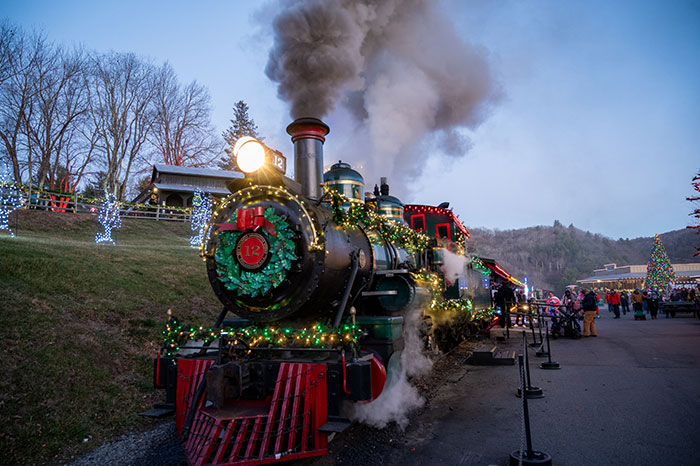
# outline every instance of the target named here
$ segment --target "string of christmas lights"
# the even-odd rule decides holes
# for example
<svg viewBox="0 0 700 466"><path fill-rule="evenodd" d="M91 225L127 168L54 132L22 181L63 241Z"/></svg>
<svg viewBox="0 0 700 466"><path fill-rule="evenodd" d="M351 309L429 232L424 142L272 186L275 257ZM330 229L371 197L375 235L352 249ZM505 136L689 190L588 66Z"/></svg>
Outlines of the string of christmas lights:
<svg viewBox="0 0 700 466"><path fill-rule="evenodd" d="M204 237L205 226L211 216L212 204L208 194L197 188L194 193L191 220L191 229L195 234L190 237L190 246L194 248L200 248Z"/></svg>
<svg viewBox="0 0 700 466"><path fill-rule="evenodd" d="M41 190L33 189L31 190L33 197L35 193L40 195L43 194L54 196L66 197L72 199L77 197L77 201L81 204L91 204L97 206L102 205L108 199L100 197L92 197L74 193L75 192L69 192L46 188ZM120 201L121 208L128 208L134 210L151 210L158 206L153 204L135 203ZM166 208L170 211L178 212L186 214L190 214L192 207L167 206ZM28 196L30 190L28 185L17 185L24 198Z"/></svg>
<svg viewBox="0 0 700 466"><path fill-rule="evenodd" d="M692 185L695 192L700 193L700 172L693 177L691 185ZM689 215L695 218L697 223L700 218L700 208L699 208L695 208ZM700 196L688 196L686 200L694 203L696 207L698 207L698 201L700 201ZM694 225L688 226L685 228L694 229L700 235L700 223ZM695 247L696 251L694 254L694 257L700 255L700 247Z"/></svg>
<svg viewBox="0 0 700 466"><path fill-rule="evenodd" d="M325 249L325 236L322 229L317 229L318 222L313 213L313 209L307 209L307 203L303 196L293 193L282 187L255 184L250 180L250 186L239 190L229 196L215 206L211 219L205 226L204 237L200 251L200 255L204 261L216 253L217 241L210 241L212 234L217 234L212 226L220 219L221 214L227 209L242 203L250 204L252 199L259 196L266 201L277 197L291 201L298 209L301 219L308 220L311 232L311 236L308 247L308 251L321 251Z"/></svg>
<svg viewBox="0 0 700 466"><path fill-rule="evenodd" d="M455 246L455 250L456 254L463 256L467 255L466 254L466 235L456 235L456 238L454 242Z"/></svg>
<svg viewBox="0 0 700 466"><path fill-rule="evenodd" d="M98 215L98 222L105 228L103 233L97 233L95 237L95 241L97 244L107 242L114 244L115 243L111 236L112 230L120 228L122 223L119 210L120 208L120 204L114 195L110 193L107 199L104 203Z"/></svg>
<svg viewBox="0 0 700 466"><path fill-rule="evenodd" d="M470 235L466 227L464 226L451 209L449 209L433 206L409 204L405 206L404 211L409 214L418 213L426 213L444 216L448 216L455 224L462 234L468 238Z"/></svg>
<svg viewBox="0 0 700 466"><path fill-rule="evenodd" d="M392 243L400 248L415 252L419 252L428 248L431 241L429 237L412 229L401 223L390 220L376 213L371 205L353 200L347 198L334 189L324 186L324 197L330 199L330 205L333 211L333 220L344 229L362 228L377 231L384 240Z"/></svg>
<svg viewBox="0 0 700 466"><path fill-rule="evenodd" d="M181 323L176 319L171 317L166 324L163 334L163 343L162 348L169 357L175 355L181 348L191 342L197 341L207 345L220 338L231 348L306 348L329 349L339 348L354 351L357 346L358 339L363 333L355 324L348 324L335 328L319 323L304 328L282 327L265 327L251 326L240 328L226 328L218 329L198 327L189 327Z"/></svg>
<svg viewBox="0 0 700 466"><path fill-rule="evenodd" d="M3 164L3 168L0 172L0 230L8 230L11 238L15 236L9 224L9 215L15 210L19 208L23 205L24 201L21 191L15 182L13 177L7 164Z"/></svg>
<svg viewBox="0 0 700 466"><path fill-rule="evenodd" d="M651 254L647 267L647 273L645 281L645 287L660 291L665 290L671 281L677 279L669 258L657 233L653 242Z"/></svg>
<svg viewBox="0 0 700 466"><path fill-rule="evenodd" d="M467 298L449 299L445 299L443 295L444 287L444 282L442 277L435 273L415 273L411 275L418 281L424 282L427 288L431 291L432 297L430 312L438 314L468 315L468 321L476 321L490 318L494 314L491 308L474 312L473 301Z"/></svg>
<svg viewBox="0 0 700 466"><path fill-rule="evenodd" d="M491 271L484 263L481 258L477 257L472 257L471 262L474 269L478 270L481 274L485 276L489 276L491 275Z"/></svg>

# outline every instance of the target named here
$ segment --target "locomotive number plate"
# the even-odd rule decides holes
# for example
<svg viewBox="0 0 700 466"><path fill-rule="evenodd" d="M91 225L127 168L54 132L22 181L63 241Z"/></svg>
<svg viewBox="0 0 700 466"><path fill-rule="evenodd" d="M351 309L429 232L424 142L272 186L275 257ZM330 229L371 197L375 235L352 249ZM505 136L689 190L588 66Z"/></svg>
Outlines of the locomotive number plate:
<svg viewBox="0 0 700 466"><path fill-rule="evenodd" d="M270 258L268 240L262 234L255 232L247 232L240 236L236 244L235 252L237 261L241 267L249 271L258 271L266 266Z"/></svg>

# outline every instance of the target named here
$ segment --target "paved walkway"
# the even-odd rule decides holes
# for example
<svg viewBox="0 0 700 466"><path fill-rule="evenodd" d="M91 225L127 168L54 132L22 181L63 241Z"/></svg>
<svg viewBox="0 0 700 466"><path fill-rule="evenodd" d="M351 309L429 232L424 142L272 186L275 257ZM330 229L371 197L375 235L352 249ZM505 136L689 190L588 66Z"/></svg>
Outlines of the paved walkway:
<svg viewBox="0 0 700 466"><path fill-rule="evenodd" d="M550 453L555 465L583 466L628 465L700 465L700 449L697 443L700 433L700 320L683 314L673 319L634 321L630 314L618 320L601 307L601 318L596 320L599 338L561 339L552 342L552 356L563 365L559 371L544 371L538 367L543 358L535 358L532 348L530 354L532 384L544 389L545 399L529 400L534 448ZM421 465L505 465L511 451L519 449L521 436L520 417L521 400L514 396L519 377L517 366L465 366L464 377L456 376L431 403L431 407L412 422L406 433L410 448L396 450L384 464ZM512 335L508 342L498 346L509 349L521 348L521 339Z"/></svg>

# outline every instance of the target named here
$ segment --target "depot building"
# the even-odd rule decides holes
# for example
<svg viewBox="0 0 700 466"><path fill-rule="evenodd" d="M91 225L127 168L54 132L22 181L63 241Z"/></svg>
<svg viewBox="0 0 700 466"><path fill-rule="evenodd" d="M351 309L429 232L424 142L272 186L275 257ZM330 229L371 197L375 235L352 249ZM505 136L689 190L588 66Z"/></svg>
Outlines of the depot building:
<svg viewBox="0 0 700 466"><path fill-rule="evenodd" d="M622 290L629 290L640 289L644 287L644 283L647 273L647 265L632 265L618 266L614 263L610 264L605 264L602 269L596 269L592 276L577 280L577 283L581 286L587 286L595 290L611 289ZM687 263L685 264L671 264L676 275L676 279L670 284L675 287L694 287L700 285L700 263Z"/></svg>

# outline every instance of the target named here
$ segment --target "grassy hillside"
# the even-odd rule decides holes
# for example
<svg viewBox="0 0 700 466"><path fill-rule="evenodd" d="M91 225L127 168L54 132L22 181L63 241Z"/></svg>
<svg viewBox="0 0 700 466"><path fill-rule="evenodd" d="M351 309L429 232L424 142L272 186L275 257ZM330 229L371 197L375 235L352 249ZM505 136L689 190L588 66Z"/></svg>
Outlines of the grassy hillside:
<svg viewBox="0 0 700 466"><path fill-rule="evenodd" d="M541 226L512 230L498 231L474 228L470 228L471 237L467 242L467 249L471 253L495 259L510 272L520 277L526 276L536 287L561 292L566 285L574 283L579 279L592 275L594 269L601 268L604 264L633 265L646 264L650 256L653 238L642 238L613 240L603 236L580 230L571 225L567 228L556 222L553 227ZM685 229L664 233L659 235L672 262L679 263L700 262L700 257L693 255L700 238L694 231Z"/></svg>
<svg viewBox="0 0 700 466"><path fill-rule="evenodd" d="M148 427L152 421L138 417L137 413L153 403L151 358L155 355L168 308L185 321L212 324L220 307L210 288L203 263L196 251L188 246L189 225L145 220L125 220L122 228L113 232L117 245L96 245L93 238L99 226L94 215L21 211L12 224L17 226L17 238L0 231L0 330L2 334L3 375L0 384L0 444L4 464L28 464L54 461L56 455L70 454L100 443L126 430Z"/></svg>

